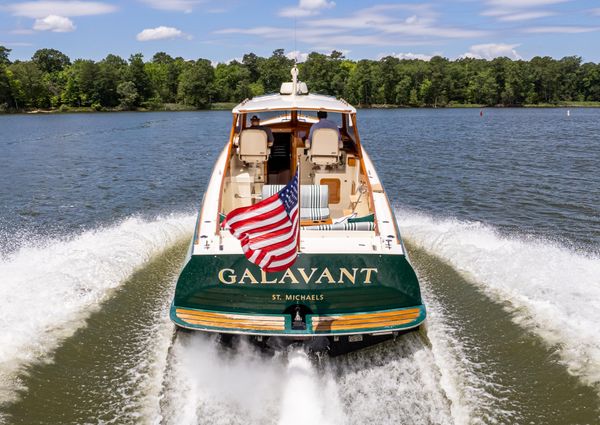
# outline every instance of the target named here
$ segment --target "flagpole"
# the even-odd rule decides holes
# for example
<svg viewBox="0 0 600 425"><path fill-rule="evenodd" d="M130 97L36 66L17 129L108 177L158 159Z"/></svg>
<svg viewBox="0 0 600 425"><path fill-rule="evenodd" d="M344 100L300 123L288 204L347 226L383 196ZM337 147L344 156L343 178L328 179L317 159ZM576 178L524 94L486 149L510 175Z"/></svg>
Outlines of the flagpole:
<svg viewBox="0 0 600 425"><path fill-rule="evenodd" d="M297 252L300 252L300 239L301 217L301 195L300 190L301 186L300 171L300 158L298 155L297 162L297 182L298 188L297 186L298 202L298 223L297 246Z"/></svg>

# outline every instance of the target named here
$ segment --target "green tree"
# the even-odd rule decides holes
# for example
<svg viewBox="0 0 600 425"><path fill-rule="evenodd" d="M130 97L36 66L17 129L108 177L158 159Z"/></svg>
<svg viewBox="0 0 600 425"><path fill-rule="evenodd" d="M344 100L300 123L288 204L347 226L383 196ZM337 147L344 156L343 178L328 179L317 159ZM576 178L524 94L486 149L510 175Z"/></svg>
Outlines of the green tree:
<svg viewBox="0 0 600 425"><path fill-rule="evenodd" d="M10 83L6 67L10 64L9 55L11 50L5 47L0 45L0 112L5 111L9 108L14 106L12 100L11 94Z"/></svg>
<svg viewBox="0 0 600 425"><path fill-rule="evenodd" d="M7 48L4 46L0 45L0 66L5 66L10 65L9 55L11 51L11 49Z"/></svg>
<svg viewBox="0 0 600 425"><path fill-rule="evenodd" d="M139 96L138 100L138 104L147 100L152 94L150 82L143 60L143 55L140 53L130 55L129 66L126 79L134 83Z"/></svg>
<svg viewBox="0 0 600 425"><path fill-rule="evenodd" d="M581 72L581 78L578 91L583 98L583 100L590 101L600 101L600 65L592 63L586 63L581 66L580 74Z"/></svg>
<svg viewBox="0 0 600 425"><path fill-rule="evenodd" d="M409 76L404 76L396 85L394 90L395 94L394 103L398 105L406 106L410 105L410 94L412 86L412 81Z"/></svg>
<svg viewBox="0 0 600 425"><path fill-rule="evenodd" d="M214 70L209 60L204 59L200 59L187 65L185 70L181 74L178 91L178 98L185 104L201 108L207 107L213 102L211 97L213 88L212 83L214 79Z"/></svg>
<svg viewBox="0 0 600 425"><path fill-rule="evenodd" d="M115 55L109 54L108 56L98 63L98 72L96 84L96 88L99 102L103 107L117 107L120 103L117 89L120 83L124 82L127 76L128 66L126 61L122 58Z"/></svg>
<svg viewBox="0 0 600 425"><path fill-rule="evenodd" d="M282 83L291 80L290 72L294 64L294 61L285 57L283 49L276 49L268 59L259 63L260 78L259 80L267 93L279 92L280 87Z"/></svg>
<svg viewBox="0 0 600 425"><path fill-rule="evenodd" d="M348 82L346 86L345 97L352 103L363 105L368 105L372 103L373 93L373 81L372 74L373 68L372 61L366 60L360 60L352 70L348 78Z"/></svg>
<svg viewBox="0 0 600 425"><path fill-rule="evenodd" d="M492 70L488 68L477 74L470 82L468 87L469 99L469 103L482 104L493 106L498 104L498 86Z"/></svg>
<svg viewBox="0 0 600 425"><path fill-rule="evenodd" d="M177 83L178 78L181 71L176 62L171 56L164 52L158 52L153 56L152 61L145 64L145 70L150 82L151 96L158 102L168 103L176 101Z"/></svg>
<svg viewBox="0 0 600 425"><path fill-rule="evenodd" d="M44 83L43 74L35 62L20 62L18 61L8 66L9 74L8 74L13 97L20 108L35 107L33 108L47 107L50 105L47 88Z"/></svg>
<svg viewBox="0 0 600 425"><path fill-rule="evenodd" d="M262 64L266 59L259 57L253 53L243 55L242 63L246 68L250 75L250 81L254 83L258 82L261 76L260 71Z"/></svg>
<svg viewBox="0 0 600 425"><path fill-rule="evenodd" d="M32 57L32 61L36 63L39 68L42 72L49 73L55 73L63 70L63 69L71 64L69 57L59 51L55 49L48 49L44 48L36 51Z"/></svg>
<svg viewBox="0 0 600 425"><path fill-rule="evenodd" d="M218 64L215 69L215 78L214 85L216 98L220 101L234 102L238 102L253 95L250 88L250 73L248 69L240 63L235 60L228 64Z"/></svg>
<svg viewBox="0 0 600 425"><path fill-rule="evenodd" d="M134 83L130 81L126 81L119 84L117 88L117 92L119 97L121 109L125 110L129 110L133 108L136 104L138 99L138 93L136 87Z"/></svg>

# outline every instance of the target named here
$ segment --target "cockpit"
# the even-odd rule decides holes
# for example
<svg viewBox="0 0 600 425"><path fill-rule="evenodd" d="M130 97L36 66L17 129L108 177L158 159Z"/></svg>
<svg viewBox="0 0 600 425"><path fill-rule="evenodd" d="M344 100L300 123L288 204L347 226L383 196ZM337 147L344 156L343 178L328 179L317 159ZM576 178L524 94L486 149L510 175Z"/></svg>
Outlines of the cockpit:
<svg viewBox="0 0 600 425"><path fill-rule="evenodd" d="M302 226L307 229L334 230L374 230L373 208L368 191L369 186L364 167L361 163L361 153L354 113L327 111L326 119L329 123L323 124L323 110L309 110L266 111L243 113L234 116L229 154L229 160L224 181L220 212L224 215L237 208L252 205L280 190L292 177L299 167L301 206L300 217ZM257 116L260 121L259 125L250 121Z"/></svg>

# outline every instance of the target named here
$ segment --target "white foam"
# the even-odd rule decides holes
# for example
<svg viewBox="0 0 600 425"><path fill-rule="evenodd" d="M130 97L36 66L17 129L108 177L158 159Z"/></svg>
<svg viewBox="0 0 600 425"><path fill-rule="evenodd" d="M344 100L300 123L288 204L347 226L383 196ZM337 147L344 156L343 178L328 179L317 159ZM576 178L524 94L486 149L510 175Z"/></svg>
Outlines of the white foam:
<svg viewBox="0 0 600 425"><path fill-rule="evenodd" d="M332 359L331 364L335 367L338 389L349 424L391 424L404 423L408 419L411 424L454 424L450 409L450 404L440 385L440 371L432 352L417 333L411 333L369 349Z"/></svg>
<svg viewBox="0 0 600 425"><path fill-rule="evenodd" d="M280 408L279 425L332 424L338 424L347 423L339 398L337 387L329 374L318 375L310 359L303 349L297 348L289 352L283 397Z"/></svg>
<svg viewBox="0 0 600 425"><path fill-rule="evenodd" d="M227 349L211 337L201 334L179 335L171 351L169 370L165 377L165 385L161 416L166 423L181 424L196 424L200 422L214 424L274 424L287 425L300 423L337 424L345 423L334 380L329 374L318 373L313 363L301 348L286 352L278 352L273 357L263 355L252 346L242 341L234 350Z"/></svg>
<svg viewBox="0 0 600 425"><path fill-rule="evenodd" d="M64 339L85 324L85 320L113 290L121 284L147 261L182 238L189 237L195 217L187 215L176 215L149 221L138 218L130 218L114 226L85 232L68 240L48 240L23 247L0 262L0 330L0 401L7 399L19 384L15 379L15 374L24 364L49 359L48 355Z"/></svg>
<svg viewBox="0 0 600 425"><path fill-rule="evenodd" d="M199 423L224 424L274 423L278 415L278 405L281 398L282 380L285 375L285 365L281 357L269 358L263 357L247 344L242 344L232 351L215 342L212 337L197 333L192 335L178 335L174 345L171 350L170 369L166 375L162 416L166 423L179 424L195 424Z"/></svg>
<svg viewBox="0 0 600 425"><path fill-rule="evenodd" d="M326 424L402 423L408 417L414 424L456 424L479 423L476 416L484 414L483 409L464 405L479 403L477 398L485 392L476 388L483 386L461 359L453 358L453 354L461 355L457 342L450 351L442 340L449 337L438 333L447 330L440 325L432 343L435 349L431 350L418 334L409 334L370 349L331 359L325 356L319 364L299 347L272 357L265 357L248 344L242 344L233 350L226 349L211 338L203 334L178 335L171 351L161 406L161 420L166 423L183 424L209 423L214 424L270 424L287 425L313 423Z"/></svg>
<svg viewBox="0 0 600 425"><path fill-rule="evenodd" d="M553 243L529 238L503 237L493 228L477 222L465 222L449 219L438 219L408 211L398 211L397 215L403 235L412 242L450 264L492 299L505 303L516 323L540 335L547 343L556 347L561 358L571 373L579 377L587 384L600 385L600 259L589 254L577 252Z"/></svg>

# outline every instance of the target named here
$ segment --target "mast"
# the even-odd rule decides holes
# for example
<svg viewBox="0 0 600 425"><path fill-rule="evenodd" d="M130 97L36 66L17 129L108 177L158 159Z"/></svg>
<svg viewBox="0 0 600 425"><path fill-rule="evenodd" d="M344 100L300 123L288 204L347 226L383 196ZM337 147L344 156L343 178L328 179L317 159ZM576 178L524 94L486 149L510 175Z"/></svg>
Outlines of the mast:
<svg viewBox="0 0 600 425"><path fill-rule="evenodd" d="M297 93L297 89L298 81L297 76L298 78L298 71L297 66L295 63L291 71L293 87L292 85L292 97L295 97Z"/></svg>

